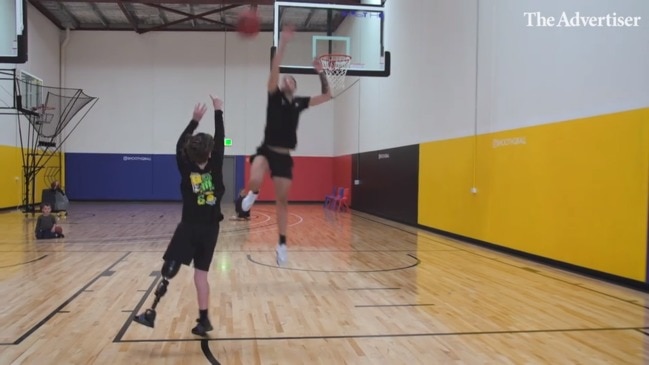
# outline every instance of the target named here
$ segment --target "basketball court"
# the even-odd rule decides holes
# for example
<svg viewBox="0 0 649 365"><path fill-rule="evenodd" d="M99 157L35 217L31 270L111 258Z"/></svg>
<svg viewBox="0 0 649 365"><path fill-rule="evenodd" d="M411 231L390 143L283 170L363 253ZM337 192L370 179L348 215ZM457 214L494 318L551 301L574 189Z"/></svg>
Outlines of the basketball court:
<svg viewBox="0 0 649 365"><path fill-rule="evenodd" d="M36 242L32 237L33 223L18 213L0 214L0 227L5 234L0 240L3 304L1 357L3 364L83 363L176 364L316 364L545 363L581 363L587 356L609 363L638 363L646 354L646 295L490 251L362 213L340 214L312 205L291 206L289 224L293 239L290 264L279 269L274 262L274 246L267 241L275 232L275 214L273 205L259 205L249 222L224 221L210 277L214 330L208 339L197 338L189 332L195 321L195 298L191 271L185 267L170 283L168 293L160 303L154 330L132 322L132 316L149 306L160 277L160 260L179 218L178 204L75 203L68 219L63 223L67 238L54 242ZM233 206L225 206L226 217L234 214Z"/></svg>
<svg viewBox="0 0 649 365"><path fill-rule="evenodd" d="M224 218L210 271L210 316L215 329L205 339L189 332L196 322L196 298L192 267L182 266L158 305L154 329L136 323L133 317L151 307L161 277L162 256L181 217L181 202L144 197L71 200L66 218L60 220L66 238L35 240L34 232L41 189L65 174L60 158L67 139L102 110L102 95L92 90L48 86L35 75L6 68L0 74L0 100L8 100L1 112L21 112L20 135L23 171L20 207L0 210L0 324L0 364L497 364L641 364L649 358L647 314L649 297L647 293L471 243L418 226L353 209L329 209L320 200L289 203L289 264L276 265L277 214L272 199L254 204L250 221L236 221L233 198L242 185L244 160L229 155L223 169L227 195L222 204ZM261 2L257 9L262 19L261 27L269 42L263 52L269 61L276 54L283 24L294 24L297 33L281 64L281 73L297 75L309 90L319 90L312 62L318 60L327 72L337 105L360 104L360 79L367 78L383 83L395 74L393 57L417 57L417 53L394 55L386 44L386 19L390 14L382 3ZM63 14L81 30L108 30L111 14L141 14L110 29L135 30L141 34L167 27L178 32L229 28L226 42L237 42L232 27L244 7L224 4L221 12L201 7L215 4L206 0L177 6L156 1L103 3L92 1L51 2L38 0L32 5ZM1 22L2 34L12 34L0 43L1 63L22 64L27 56L25 18L12 0L5 13L17 14ZM122 163L147 163L148 154L116 150ZM349 160L349 189L361 184L359 160ZM122 184L135 191L151 182L137 177ZM393 199L382 192L367 191L356 199ZM228 99L240 107L244 93L230 90ZM79 16L86 9L101 15L92 23ZM343 142L357 138L354 152L360 153L360 125L356 136L342 136ZM84 179L83 195L107 188L88 185ZM157 135L173 147L175 135ZM74 198L75 179L70 178L68 194ZM127 173L134 176L149 167L135 167ZM369 104L354 108L360 113L373 107ZM223 82L222 95L235 81ZM172 179L169 189L175 194L178 184ZM390 159L390 153L381 153L377 159ZM164 18L164 24L156 24L153 17ZM85 180L100 169L84 173ZM226 141L228 149L240 141ZM241 54L254 51L240 46Z"/></svg>

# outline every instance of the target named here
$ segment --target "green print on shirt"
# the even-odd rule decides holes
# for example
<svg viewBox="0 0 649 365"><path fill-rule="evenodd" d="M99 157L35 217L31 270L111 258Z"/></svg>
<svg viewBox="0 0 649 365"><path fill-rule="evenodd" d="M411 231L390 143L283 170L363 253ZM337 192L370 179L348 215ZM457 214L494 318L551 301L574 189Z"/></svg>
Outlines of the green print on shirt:
<svg viewBox="0 0 649 365"><path fill-rule="evenodd" d="M190 173L190 179L192 186L193 192L198 195L197 204L200 206L207 204L208 205L216 205L216 199L214 193L214 186L211 174L207 173L203 174L195 173Z"/></svg>

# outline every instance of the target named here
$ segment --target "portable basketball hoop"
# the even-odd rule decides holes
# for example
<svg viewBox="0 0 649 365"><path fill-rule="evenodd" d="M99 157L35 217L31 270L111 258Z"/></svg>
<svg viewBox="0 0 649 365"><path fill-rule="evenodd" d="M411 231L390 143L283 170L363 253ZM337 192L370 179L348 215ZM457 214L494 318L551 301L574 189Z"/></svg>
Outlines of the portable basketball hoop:
<svg viewBox="0 0 649 365"><path fill-rule="evenodd" d="M341 90L344 86L344 80L350 65L352 57L344 54L326 54L319 57L321 64L333 91Z"/></svg>

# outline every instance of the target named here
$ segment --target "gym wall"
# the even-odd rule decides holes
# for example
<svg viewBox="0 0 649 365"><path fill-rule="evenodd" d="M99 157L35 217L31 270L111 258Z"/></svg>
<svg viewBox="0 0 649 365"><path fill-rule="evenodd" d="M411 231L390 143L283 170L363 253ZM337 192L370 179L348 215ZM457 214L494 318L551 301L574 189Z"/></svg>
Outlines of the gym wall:
<svg viewBox="0 0 649 365"><path fill-rule="evenodd" d="M32 6L28 5L27 9L28 19L27 25L28 31L28 61L24 64L0 64L0 68L7 69L16 68L27 72L36 77L43 79L45 86L59 86L59 33L57 28L46 18ZM30 128L26 118L15 115L0 115L0 165L2 169L0 176L0 209L22 205L24 185L24 179L22 169L21 145L20 141L18 123L21 123L21 127L24 133ZM13 105L13 87L10 82L3 82L0 86L0 104L7 106ZM44 178L44 169L36 178L36 202L40 202L41 190L50 183ZM57 154L46 166L55 168L61 164ZM65 179L61 179L63 184Z"/></svg>
<svg viewBox="0 0 649 365"><path fill-rule="evenodd" d="M72 199L107 200L179 200L178 175L174 160L176 141L190 119L196 102L207 102L210 108L197 130L213 134L213 117L209 93L224 98L226 137L233 139L233 146L226 148L226 155L246 157L254 152L263 139L272 34L262 33L254 40L241 41L235 33L190 32L153 32L140 35L132 32L72 32L66 65L66 81L71 84L80 84L100 100L85 121L79 126L66 145L66 159L68 178L68 193ZM296 165L305 166L307 170L297 169L292 200L303 201L321 200L330 189L332 178L331 170L333 150L333 103L306 110L302 116L298 132L299 141L294 157ZM314 95L321 91L317 76L297 76L299 94ZM274 200L271 186L264 189L260 200ZM247 170L245 162L236 172L240 181L246 179Z"/></svg>
<svg viewBox="0 0 649 365"><path fill-rule="evenodd" d="M417 205L417 224L636 282L647 282L647 236L649 175L649 71L644 61L649 57L648 47L638 47L649 39L649 3L640 0L612 4L603 0L581 3L577 10L558 0L530 3L498 0L474 2L472 6L446 1L387 2L386 49L393 52L393 75L388 79L362 79L335 104L336 126L335 154L340 158L351 155L361 166L352 170L352 180L359 179L351 202L355 209L394 218L395 207L377 203L362 196L387 197L395 194L394 186L381 180L402 174L419 176L417 197L402 196L401 207ZM558 17L578 10L589 17L615 13L626 16L640 16L646 21L636 28L527 28L523 12L537 11ZM414 144L419 146L418 167L408 173L403 170L413 159L406 153L388 153L402 158L382 168L363 168L387 151L411 149ZM428 42L414 42L412 33L426 34Z"/></svg>

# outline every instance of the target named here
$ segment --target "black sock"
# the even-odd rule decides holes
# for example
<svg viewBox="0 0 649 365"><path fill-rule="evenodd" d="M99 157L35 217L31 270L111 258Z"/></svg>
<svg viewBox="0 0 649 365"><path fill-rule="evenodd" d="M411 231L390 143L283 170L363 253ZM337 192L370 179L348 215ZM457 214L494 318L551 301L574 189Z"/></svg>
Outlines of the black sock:
<svg viewBox="0 0 649 365"><path fill-rule="evenodd" d="M199 319L201 322L208 321L208 310L206 309L204 310L199 310Z"/></svg>
<svg viewBox="0 0 649 365"><path fill-rule="evenodd" d="M252 190L253 194L257 195L259 192L259 190L255 190L257 191L253 191Z"/></svg>
<svg viewBox="0 0 649 365"><path fill-rule="evenodd" d="M286 244L286 236L280 234L279 239L279 244L284 245Z"/></svg>

